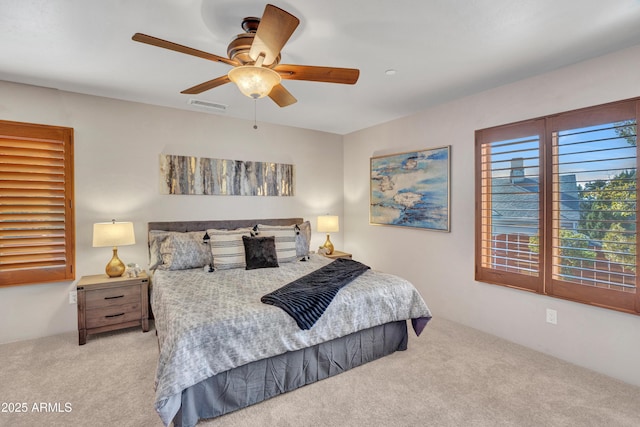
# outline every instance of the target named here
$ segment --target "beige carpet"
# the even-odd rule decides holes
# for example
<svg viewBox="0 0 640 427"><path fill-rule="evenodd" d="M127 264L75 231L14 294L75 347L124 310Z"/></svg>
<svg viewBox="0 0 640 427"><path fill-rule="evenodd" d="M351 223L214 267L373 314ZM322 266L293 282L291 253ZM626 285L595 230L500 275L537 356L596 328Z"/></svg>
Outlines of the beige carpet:
<svg viewBox="0 0 640 427"><path fill-rule="evenodd" d="M202 421L198 427L273 426L627 426L640 426L640 389L442 319L433 319L420 338L411 337L408 350L365 365L348 372L214 420ZM138 328L90 337L85 346L77 346L77 335L72 333L0 346L0 426L162 426L153 409L153 386L157 347L154 331L144 334ZM26 413L4 412L23 407L26 403Z"/></svg>

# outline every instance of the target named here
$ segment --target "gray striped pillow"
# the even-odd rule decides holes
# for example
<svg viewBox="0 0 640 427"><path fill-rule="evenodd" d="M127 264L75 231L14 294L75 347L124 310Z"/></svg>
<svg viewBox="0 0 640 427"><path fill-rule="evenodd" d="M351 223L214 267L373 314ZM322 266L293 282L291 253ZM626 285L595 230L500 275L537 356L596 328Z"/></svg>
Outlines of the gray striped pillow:
<svg viewBox="0 0 640 427"><path fill-rule="evenodd" d="M219 270L238 268L245 268L246 266L244 245L242 236L251 236L251 228L241 228L233 230L208 229L207 232L210 237L211 252L213 257L214 268Z"/></svg>
<svg viewBox="0 0 640 427"><path fill-rule="evenodd" d="M296 233L294 225L288 226L278 226L258 224L258 228L259 236L263 237L266 236L275 236L275 242L277 258L279 264L294 261L297 259L296 250Z"/></svg>

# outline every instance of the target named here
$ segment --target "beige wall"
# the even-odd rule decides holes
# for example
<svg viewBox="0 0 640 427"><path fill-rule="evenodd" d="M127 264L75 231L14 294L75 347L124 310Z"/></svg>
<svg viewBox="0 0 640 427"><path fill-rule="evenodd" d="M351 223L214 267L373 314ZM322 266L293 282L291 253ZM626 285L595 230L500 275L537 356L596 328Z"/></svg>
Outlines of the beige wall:
<svg viewBox="0 0 640 427"><path fill-rule="evenodd" d="M345 249L373 267L405 276L418 287L436 317L448 318L638 385L640 385L640 369L636 369L640 351L640 316L635 316L474 281L474 130L572 109L640 96L640 46L505 86L427 110L420 113L345 136ZM369 157L451 144L452 148L451 202L452 224L450 233L368 225ZM558 310L558 324L554 326L545 322L546 307Z"/></svg>
<svg viewBox="0 0 640 427"><path fill-rule="evenodd" d="M111 255L111 248L92 248L92 223L113 219L134 221L137 245L118 248L120 257L125 263L134 262L147 266L146 229L148 221L288 217L302 217L312 220L314 230L316 215L331 213L343 216L342 137L338 135L288 127L260 124L258 131L252 128L253 123L204 113L183 111L4 82L0 82L0 119L73 127L75 131L75 194L77 250L77 276L102 273ZM159 157L161 153L239 160L263 161L295 164L296 195L292 197L204 196L172 196L159 194ZM0 343L71 331L77 329L76 306L68 304L68 292L74 288L74 283L65 282L21 287L0 288ZM342 233L336 233L331 237L338 249L342 247ZM313 248L323 243L324 235L314 234Z"/></svg>
<svg viewBox="0 0 640 427"><path fill-rule="evenodd" d="M213 115L199 114L0 82L0 119L70 126L76 129L76 200L78 275L100 273L109 256L108 249L91 248L91 223L110 219L133 220L138 244L118 251L125 262L146 263L145 228L148 220L297 216L311 217L329 212L341 215L343 232L331 237L337 248L353 252L356 258L376 268L404 276L416 285L436 315L466 324L640 386L640 370L634 368L640 355L640 317L473 281L473 218L474 200L473 163L474 133L476 129L640 95L640 46L476 95L342 137L330 134L263 124L256 133L250 123ZM448 233L368 225L369 160L371 156L451 144L452 148L452 232ZM292 198L270 198L195 196L160 196L157 191L159 153L295 163L297 195ZM75 306L68 304L68 294L73 282L0 289L0 343L74 330L76 326ZM545 324L545 308L558 310L558 325ZM323 242L322 236L315 234L313 247Z"/></svg>

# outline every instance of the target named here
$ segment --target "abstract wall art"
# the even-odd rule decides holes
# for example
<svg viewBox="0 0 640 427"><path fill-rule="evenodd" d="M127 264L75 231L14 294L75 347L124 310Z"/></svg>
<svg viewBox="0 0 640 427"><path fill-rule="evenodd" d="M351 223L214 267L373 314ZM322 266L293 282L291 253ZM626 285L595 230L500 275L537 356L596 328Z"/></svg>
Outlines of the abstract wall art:
<svg viewBox="0 0 640 427"><path fill-rule="evenodd" d="M450 145L426 150L373 157L370 163L370 224L423 228L440 231L450 231Z"/></svg>
<svg viewBox="0 0 640 427"><path fill-rule="evenodd" d="M294 196L294 165L264 162L229 160L160 154L160 194L190 195L230 195L253 196Z"/></svg>

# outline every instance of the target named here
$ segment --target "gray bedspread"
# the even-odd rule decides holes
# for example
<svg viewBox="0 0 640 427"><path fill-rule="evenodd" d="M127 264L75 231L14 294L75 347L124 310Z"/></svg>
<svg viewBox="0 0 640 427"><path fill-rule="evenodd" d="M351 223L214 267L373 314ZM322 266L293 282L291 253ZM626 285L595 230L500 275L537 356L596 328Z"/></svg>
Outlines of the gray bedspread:
<svg viewBox="0 0 640 427"><path fill-rule="evenodd" d="M329 259L314 254L309 261L284 263L278 268L252 270L236 269L209 273L200 269L176 271L156 271L153 276L152 305L160 347L156 378L156 409L165 425L169 424L179 409L182 390L216 374L251 362L307 347L375 326L398 320L420 319L418 333L431 316L429 309L413 285L397 276L369 270L341 290L315 325L309 330L300 329L292 317L279 308L261 303L260 297L329 263Z"/></svg>
<svg viewBox="0 0 640 427"><path fill-rule="evenodd" d="M313 272L293 281L261 298L261 302L281 308L293 318L301 329L310 329L322 315L340 289L347 285L370 268L363 264L351 259L339 258L329 264L318 269Z"/></svg>

